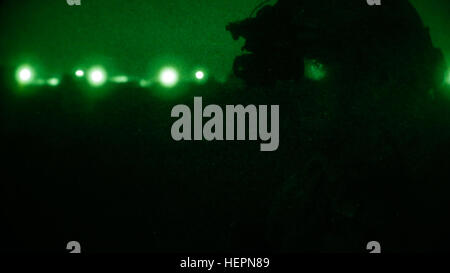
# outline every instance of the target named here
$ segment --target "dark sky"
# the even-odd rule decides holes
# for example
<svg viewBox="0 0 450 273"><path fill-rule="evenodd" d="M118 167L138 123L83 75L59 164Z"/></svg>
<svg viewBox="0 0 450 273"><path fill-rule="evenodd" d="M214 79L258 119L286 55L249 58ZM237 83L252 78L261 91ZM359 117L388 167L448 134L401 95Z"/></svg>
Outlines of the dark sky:
<svg viewBox="0 0 450 273"><path fill-rule="evenodd" d="M247 17L260 0L81 0L82 7L69 7L65 0L14 0L1 4L0 18L1 30L0 58L9 65L16 65L23 62L34 62L48 73L58 73L62 71L70 71L76 66L84 66L97 63L103 64L118 73L140 76L152 72L153 68L170 61L186 69L194 69L197 65L207 68L209 72L219 78L223 78L229 73L234 56L239 54L242 43L235 43L225 29L225 25L229 22ZM437 45L450 54L450 39L449 35L450 23L450 0L412 0L425 20L432 30L433 39Z"/></svg>

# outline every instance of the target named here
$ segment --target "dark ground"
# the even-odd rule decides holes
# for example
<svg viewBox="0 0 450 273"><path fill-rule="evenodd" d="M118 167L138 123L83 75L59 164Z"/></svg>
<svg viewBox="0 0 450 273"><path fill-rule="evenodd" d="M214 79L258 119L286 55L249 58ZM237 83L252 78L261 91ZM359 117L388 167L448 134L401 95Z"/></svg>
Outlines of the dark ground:
<svg viewBox="0 0 450 273"><path fill-rule="evenodd" d="M93 99L83 95L87 87L66 79L59 88L37 87L21 91L30 93L24 96L8 79L12 76L2 72L1 105L2 129L1 138L2 175L1 184L1 251L64 251L67 241L76 240L81 243L85 252L146 251L150 252L201 251L295 251L348 251L365 252L367 241L380 240L384 251L429 251L446 250L449 242L448 212L450 129L449 103L436 89L434 95L414 92L415 81L380 85L360 80L361 85L341 82L338 86L332 76L321 82L303 81L297 84L279 84L271 89L251 89L243 87L233 78L225 84L185 85L176 88L182 93L178 97L166 98L156 95L157 88L144 89L131 85L107 86L105 97ZM264 153L259 151L259 142L174 142L170 136L171 108L181 102L192 106L194 94L203 96L203 104L280 104L280 146L277 152ZM361 94L349 92L351 98L341 99L339 90L359 90Z"/></svg>

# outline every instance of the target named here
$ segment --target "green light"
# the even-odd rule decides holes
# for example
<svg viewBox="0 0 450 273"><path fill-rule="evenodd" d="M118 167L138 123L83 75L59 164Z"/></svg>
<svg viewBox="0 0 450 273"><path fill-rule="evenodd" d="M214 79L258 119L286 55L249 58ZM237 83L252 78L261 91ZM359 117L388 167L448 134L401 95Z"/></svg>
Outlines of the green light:
<svg viewBox="0 0 450 273"><path fill-rule="evenodd" d="M447 72L445 79L445 83L448 85L450 85L450 68Z"/></svg>
<svg viewBox="0 0 450 273"><path fill-rule="evenodd" d="M18 69L17 74L16 76L19 83L24 84L28 84L32 82L34 75L33 69L31 67L27 66L23 66Z"/></svg>
<svg viewBox="0 0 450 273"><path fill-rule="evenodd" d="M20 79L22 82L26 82L31 80L32 74L31 70L27 69L24 69L20 71L19 75Z"/></svg>
<svg viewBox="0 0 450 273"><path fill-rule="evenodd" d="M139 82L140 87L144 88L149 86L149 82L147 80L141 79Z"/></svg>
<svg viewBox="0 0 450 273"><path fill-rule="evenodd" d="M202 71L198 71L195 73L195 77L199 80L203 80L205 76L204 72Z"/></svg>
<svg viewBox="0 0 450 273"><path fill-rule="evenodd" d="M84 71L82 70L77 70L75 73L76 76L79 77L79 78L84 76Z"/></svg>
<svg viewBox="0 0 450 273"><path fill-rule="evenodd" d="M314 81L319 81L323 79L326 75L326 72L324 66L316 60L305 60L305 77Z"/></svg>
<svg viewBox="0 0 450 273"><path fill-rule="evenodd" d="M52 78L48 80L47 83L51 86L58 86L60 82L61 81L57 78Z"/></svg>
<svg viewBox="0 0 450 273"><path fill-rule="evenodd" d="M173 68L166 68L162 70L159 77L160 81L163 85L167 87L171 87L175 86L178 81L178 75L177 71Z"/></svg>
<svg viewBox="0 0 450 273"><path fill-rule="evenodd" d="M112 77L112 81L116 83L127 83L129 80L127 76L117 76L113 78Z"/></svg>
<svg viewBox="0 0 450 273"><path fill-rule="evenodd" d="M92 68L89 72L89 83L93 86L97 87L103 85L106 81L107 78L106 73L103 69L99 67L94 67L96 68Z"/></svg>

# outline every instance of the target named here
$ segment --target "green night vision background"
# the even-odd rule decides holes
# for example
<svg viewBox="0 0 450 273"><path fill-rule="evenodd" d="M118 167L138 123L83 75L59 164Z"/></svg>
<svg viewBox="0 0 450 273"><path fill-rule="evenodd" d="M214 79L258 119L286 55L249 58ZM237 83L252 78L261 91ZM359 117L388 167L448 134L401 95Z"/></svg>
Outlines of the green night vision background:
<svg viewBox="0 0 450 273"><path fill-rule="evenodd" d="M69 73L78 66L88 66L100 63L116 74L125 74L129 76L145 77L155 70L155 63L162 65L166 62L176 62L180 64L180 68L189 71L198 67L206 67L211 75L222 81L231 73L233 58L240 54L241 43L230 42L230 34L224 30L227 23L247 18L260 1L254 0L207 1L203 0L190 2L181 0L159 1L134 0L130 1L113 0L84 1L80 7L68 7L66 1L54 1L24 0L20 5L10 1L4 1L1 11L2 37L0 56L3 64L17 66L23 63L33 62L42 67L42 74L47 75ZM443 50L450 64L450 39L448 33L450 26L448 15L450 11L450 4L444 0L429 1L423 0L412 0L425 23L431 28L431 35L436 46Z"/></svg>
<svg viewBox="0 0 450 273"><path fill-rule="evenodd" d="M13 0L0 3L0 105L2 174L0 180L0 251L35 251L66 252L67 241L79 241L84 252L233 252L246 251L289 252L366 252L367 241L379 241L386 252L447 250L450 241L448 212L450 131L450 70L447 65L442 74L420 62L428 58L428 52L408 50L407 45L394 42L376 52L382 56L366 71L355 67L351 57L342 65L321 57L305 59L304 79L252 86L234 74L233 65L246 39L234 40L226 28L227 24L248 18L260 0L81 0L81 6L68 6L65 0ZM193 96L203 96L203 104L280 105L280 147L276 152L261 153L258 143L249 141L177 142L172 140L170 130L174 119L170 117L172 107L178 104L193 105ZM410 0L425 24L429 28L433 46L441 50L446 63L450 65L450 2L446 0ZM403 51L419 55L418 60L402 56ZM371 54L362 50L358 61ZM430 88L431 82L439 82L440 86ZM420 37L417 44L428 44Z"/></svg>

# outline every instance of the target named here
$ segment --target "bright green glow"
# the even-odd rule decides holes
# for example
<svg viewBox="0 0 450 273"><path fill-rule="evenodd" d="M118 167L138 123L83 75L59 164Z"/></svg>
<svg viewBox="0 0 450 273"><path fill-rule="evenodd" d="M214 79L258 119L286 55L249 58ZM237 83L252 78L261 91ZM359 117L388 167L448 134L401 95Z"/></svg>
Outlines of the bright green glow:
<svg viewBox="0 0 450 273"><path fill-rule="evenodd" d="M116 83L127 83L129 80L127 76L117 76L113 78L112 81Z"/></svg>
<svg viewBox="0 0 450 273"><path fill-rule="evenodd" d="M31 70L27 69L24 69L20 71L19 75L20 79L22 82L26 82L30 80L31 80L32 74Z"/></svg>
<svg viewBox="0 0 450 273"><path fill-rule="evenodd" d="M195 77L199 80L200 80L204 79L205 75L203 71L197 71L195 75Z"/></svg>
<svg viewBox="0 0 450 273"><path fill-rule="evenodd" d="M84 75L84 71L82 70L77 70L75 73L76 76L79 77L83 77Z"/></svg>
<svg viewBox="0 0 450 273"><path fill-rule="evenodd" d="M312 80L317 81L319 81L326 77L326 72L324 66L316 60L305 60L305 77Z"/></svg>
<svg viewBox="0 0 450 273"><path fill-rule="evenodd" d="M17 74L16 76L19 83L24 84L28 84L32 82L34 75L33 69L31 67L27 66L23 66L18 69Z"/></svg>
<svg viewBox="0 0 450 273"><path fill-rule="evenodd" d="M177 71L173 68L166 68L162 70L159 77L160 81L163 85L167 87L171 87L175 86L178 81L178 75Z"/></svg>
<svg viewBox="0 0 450 273"><path fill-rule="evenodd" d="M48 80L47 83L51 86L58 86L60 82L61 81L57 78L52 78Z"/></svg>
<svg viewBox="0 0 450 273"><path fill-rule="evenodd" d="M450 68L447 72L445 79L445 83L448 85L450 85Z"/></svg>
<svg viewBox="0 0 450 273"><path fill-rule="evenodd" d="M89 83L93 86L97 87L103 85L106 81L107 78L106 73L103 69L99 67L94 67L96 68L92 68L89 72Z"/></svg>
<svg viewBox="0 0 450 273"><path fill-rule="evenodd" d="M139 83L140 87L145 88L143 87L148 87L149 86L149 82L143 79L139 81Z"/></svg>

